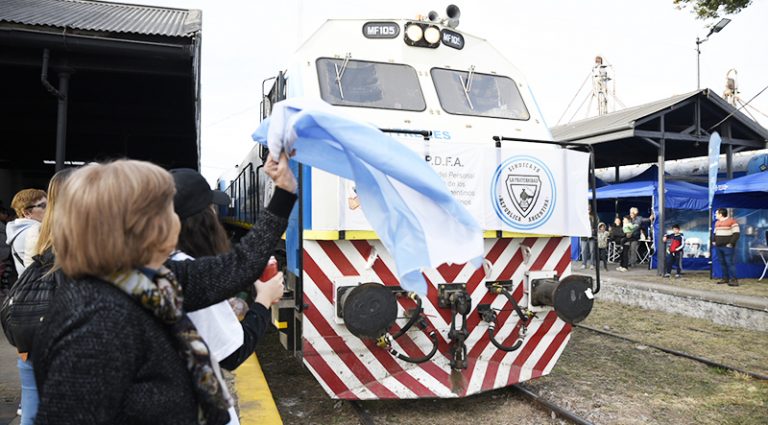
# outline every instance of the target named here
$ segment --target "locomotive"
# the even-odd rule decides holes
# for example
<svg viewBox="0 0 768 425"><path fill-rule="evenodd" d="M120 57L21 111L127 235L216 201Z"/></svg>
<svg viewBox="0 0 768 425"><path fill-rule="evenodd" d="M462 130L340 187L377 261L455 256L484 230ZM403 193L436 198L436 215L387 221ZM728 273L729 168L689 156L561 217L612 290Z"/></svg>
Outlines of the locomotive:
<svg viewBox="0 0 768 425"><path fill-rule="evenodd" d="M427 295L419 296L400 287L394 261L367 221L353 182L303 164L291 163L299 182L298 199L277 257L286 274L286 294L272 309L273 324L279 329L281 344L302 360L330 397L342 399L393 399L462 397L548 375L569 341L572 325L589 315L600 279L571 273L570 236L590 236L586 196L590 178L594 182L593 156L585 146L554 142L523 75L485 40L459 31L460 8L450 5L443 18L436 12L411 20L328 20L300 46L289 66L263 82L261 118L268 117L275 103L298 96L319 98L351 117L370 123L424 157L457 198L484 227L484 265L446 264L422 272L428 283ZM220 178L218 185L233 198L224 222L234 230L249 228L274 191L270 180L261 170L268 152L257 144L230 178Z"/></svg>

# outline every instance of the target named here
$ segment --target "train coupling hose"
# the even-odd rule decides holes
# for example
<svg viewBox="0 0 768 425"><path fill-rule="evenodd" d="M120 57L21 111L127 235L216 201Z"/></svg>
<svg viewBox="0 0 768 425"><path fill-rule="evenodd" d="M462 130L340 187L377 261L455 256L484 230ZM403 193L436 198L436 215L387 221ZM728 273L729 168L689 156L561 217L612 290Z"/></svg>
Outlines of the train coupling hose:
<svg viewBox="0 0 768 425"><path fill-rule="evenodd" d="M478 312L481 316L482 320L489 323L488 334L491 343L499 350L507 352L515 351L521 347L526 337L528 320L533 317L530 312L526 317L527 320L521 320L518 329L518 335L514 343L510 346L505 345L496 339L497 313L487 305L478 306Z"/></svg>
<svg viewBox="0 0 768 425"><path fill-rule="evenodd" d="M438 349L438 340L437 331L433 329L428 335L429 338L432 344L431 350L423 356L414 358L401 353L395 349L392 343L392 339L389 334L385 334L378 338L376 343L378 347L385 349L393 356L403 361L416 364L430 361L434 356Z"/></svg>

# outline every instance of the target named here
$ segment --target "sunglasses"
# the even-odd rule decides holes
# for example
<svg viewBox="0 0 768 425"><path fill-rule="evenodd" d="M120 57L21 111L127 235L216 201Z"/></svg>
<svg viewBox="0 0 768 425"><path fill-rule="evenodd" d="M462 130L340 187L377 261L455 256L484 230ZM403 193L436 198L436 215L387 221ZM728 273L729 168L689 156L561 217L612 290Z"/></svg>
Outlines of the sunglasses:
<svg viewBox="0 0 768 425"><path fill-rule="evenodd" d="M27 209L32 209L37 208L46 209L47 205L47 202L40 202L42 203L32 205L27 207Z"/></svg>

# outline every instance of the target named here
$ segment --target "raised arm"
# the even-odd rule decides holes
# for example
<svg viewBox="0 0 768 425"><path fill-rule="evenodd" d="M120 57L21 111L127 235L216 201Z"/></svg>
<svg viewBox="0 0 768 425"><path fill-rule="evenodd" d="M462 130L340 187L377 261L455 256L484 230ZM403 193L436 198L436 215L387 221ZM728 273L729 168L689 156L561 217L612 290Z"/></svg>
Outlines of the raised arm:
<svg viewBox="0 0 768 425"><path fill-rule="evenodd" d="M277 161L269 155L263 167L264 171L274 182L276 186L274 194L267 208L261 212L254 227L230 252L219 256L198 258L195 262L169 262L165 265L174 272L184 290L184 306L187 311L192 311L209 306L233 296L255 282L261 274L286 227L290 213L296 200L297 182L289 166L288 156L283 152Z"/></svg>
<svg viewBox="0 0 768 425"><path fill-rule="evenodd" d="M183 288L185 310L192 311L217 303L233 296L251 285L258 279L262 272L287 226L288 217L296 199L295 195L277 187L269 206L261 212L254 227L230 252L213 257L201 257L193 261L170 261L165 264L176 276Z"/></svg>

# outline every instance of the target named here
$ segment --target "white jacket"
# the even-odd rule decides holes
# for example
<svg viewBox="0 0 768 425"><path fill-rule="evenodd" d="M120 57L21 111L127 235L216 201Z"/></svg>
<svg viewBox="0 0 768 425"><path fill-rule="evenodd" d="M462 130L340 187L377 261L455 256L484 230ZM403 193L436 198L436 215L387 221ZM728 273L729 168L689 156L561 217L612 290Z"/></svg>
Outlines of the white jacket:
<svg viewBox="0 0 768 425"><path fill-rule="evenodd" d="M39 235L39 230L40 222L32 219L22 218L18 218L6 224L7 242L10 246L13 240L11 248L17 272L20 276L29 264L23 260L27 255L27 244L26 238L33 232L28 232L28 230L34 229L35 236Z"/></svg>

